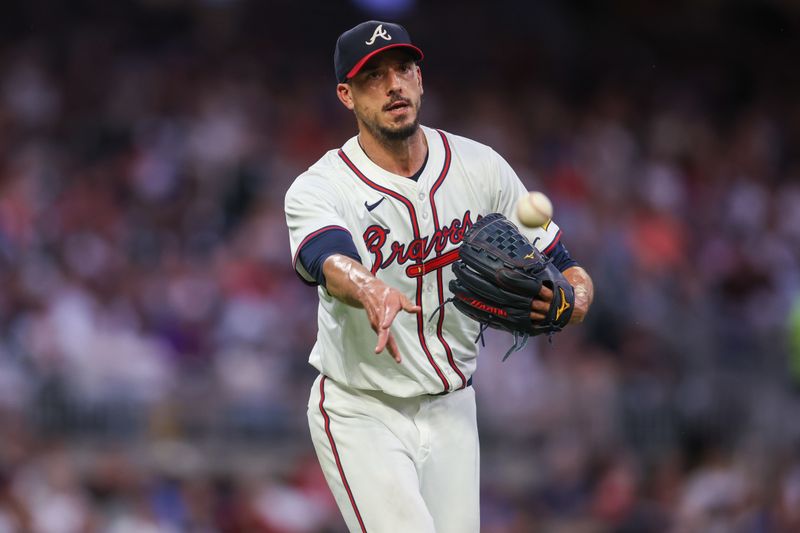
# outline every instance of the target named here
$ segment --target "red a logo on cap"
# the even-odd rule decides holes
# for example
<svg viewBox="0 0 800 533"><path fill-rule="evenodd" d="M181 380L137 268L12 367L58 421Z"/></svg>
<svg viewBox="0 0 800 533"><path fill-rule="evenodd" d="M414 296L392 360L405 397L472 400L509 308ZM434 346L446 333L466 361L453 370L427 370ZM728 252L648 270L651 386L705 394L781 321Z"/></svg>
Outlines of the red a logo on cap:
<svg viewBox="0 0 800 533"><path fill-rule="evenodd" d="M365 41L365 44L370 45L374 44L377 37L380 37L388 41L392 39L388 32L382 28L382 23L376 27L371 37L368 41Z"/></svg>

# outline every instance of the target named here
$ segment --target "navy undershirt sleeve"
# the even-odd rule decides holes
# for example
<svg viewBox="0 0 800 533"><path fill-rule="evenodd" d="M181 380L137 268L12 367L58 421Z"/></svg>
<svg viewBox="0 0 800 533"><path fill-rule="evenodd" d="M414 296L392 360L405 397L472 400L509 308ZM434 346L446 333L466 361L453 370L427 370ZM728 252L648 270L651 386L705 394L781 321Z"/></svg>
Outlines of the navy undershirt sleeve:
<svg viewBox="0 0 800 533"><path fill-rule="evenodd" d="M553 264L562 272L568 268L574 266L578 266L578 262L573 259L564 245L563 242L558 242L554 248L547 254L552 260Z"/></svg>
<svg viewBox="0 0 800 533"><path fill-rule="evenodd" d="M324 288L326 284L322 268L326 259L332 254L340 254L362 262L351 236L346 230L334 228L317 235L304 244L299 253L299 260L307 272Z"/></svg>

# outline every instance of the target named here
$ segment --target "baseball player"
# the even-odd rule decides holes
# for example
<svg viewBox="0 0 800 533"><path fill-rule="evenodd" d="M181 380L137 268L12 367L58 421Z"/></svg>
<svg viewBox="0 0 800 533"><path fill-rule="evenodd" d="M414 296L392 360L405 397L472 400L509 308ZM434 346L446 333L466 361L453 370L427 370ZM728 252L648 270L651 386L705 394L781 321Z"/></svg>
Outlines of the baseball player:
<svg viewBox="0 0 800 533"><path fill-rule="evenodd" d="M306 283L319 286L318 337L308 361L321 372L312 387L308 410L311 436L325 476L351 532L465 533L479 531L479 447L472 376L476 368L478 324L444 302L450 295L451 267L464 233L478 218L497 211L516 222L515 203L527 191L510 166L493 149L465 138L418 124L423 87L420 66L423 54L401 25L369 20L343 33L337 41L334 58L338 100L355 115L359 133L337 150L330 151L293 182L285 197L285 209L295 270ZM590 276L569 256L557 225L551 222L542 227L526 230L526 236L556 263L576 292L571 322L581 322L594 297ZM545 286L531 305L531 320L543 320L553 295Z"/></svg>

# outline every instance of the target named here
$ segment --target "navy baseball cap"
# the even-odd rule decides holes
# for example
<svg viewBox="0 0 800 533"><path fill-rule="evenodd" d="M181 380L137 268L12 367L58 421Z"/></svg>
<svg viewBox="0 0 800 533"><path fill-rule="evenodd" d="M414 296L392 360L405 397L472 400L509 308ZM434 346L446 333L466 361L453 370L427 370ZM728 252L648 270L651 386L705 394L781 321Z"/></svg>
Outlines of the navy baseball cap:
<svg viewBox="0 0 800 533"><path fill-rule="evenodd" d="M394 48L403 48L409 51L416 61L422 60L424 56L421 50L413 44L407 31L401 26L397 24L371 20L360 24L341 34L337 40L334 57L335 74L338 82L343 83L357 74L362 67L370 58L383 51Z"/></svg>

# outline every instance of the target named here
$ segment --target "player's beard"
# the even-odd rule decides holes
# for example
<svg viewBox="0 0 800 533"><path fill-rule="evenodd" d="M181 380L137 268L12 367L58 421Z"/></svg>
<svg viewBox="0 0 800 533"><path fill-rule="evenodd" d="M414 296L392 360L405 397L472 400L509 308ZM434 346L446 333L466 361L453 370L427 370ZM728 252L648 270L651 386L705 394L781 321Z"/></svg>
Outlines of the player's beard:
<svg viewBox="0 0 800 533"><path fill-rule="evenodd" d="M419 128L419 119L418 114L414 118L413 122L405 126L403 126L398 129L391 129L379 126L378 125L378 130L380 137L388 141L399 141L409 139Z"/></svg>
<svg viewBox="0 0 800 533"><path fill-rule="evenodd" d="M389 142L393 142L405 140L409 138L419 130L419 112L422 102L418 100L416 103L412 101L410 104L414 111L414 118L411 123L395 128L387 127L380 124L378 118L369 117L357 112L356 113L359 122L376 138L382 141Z"/></svg>

